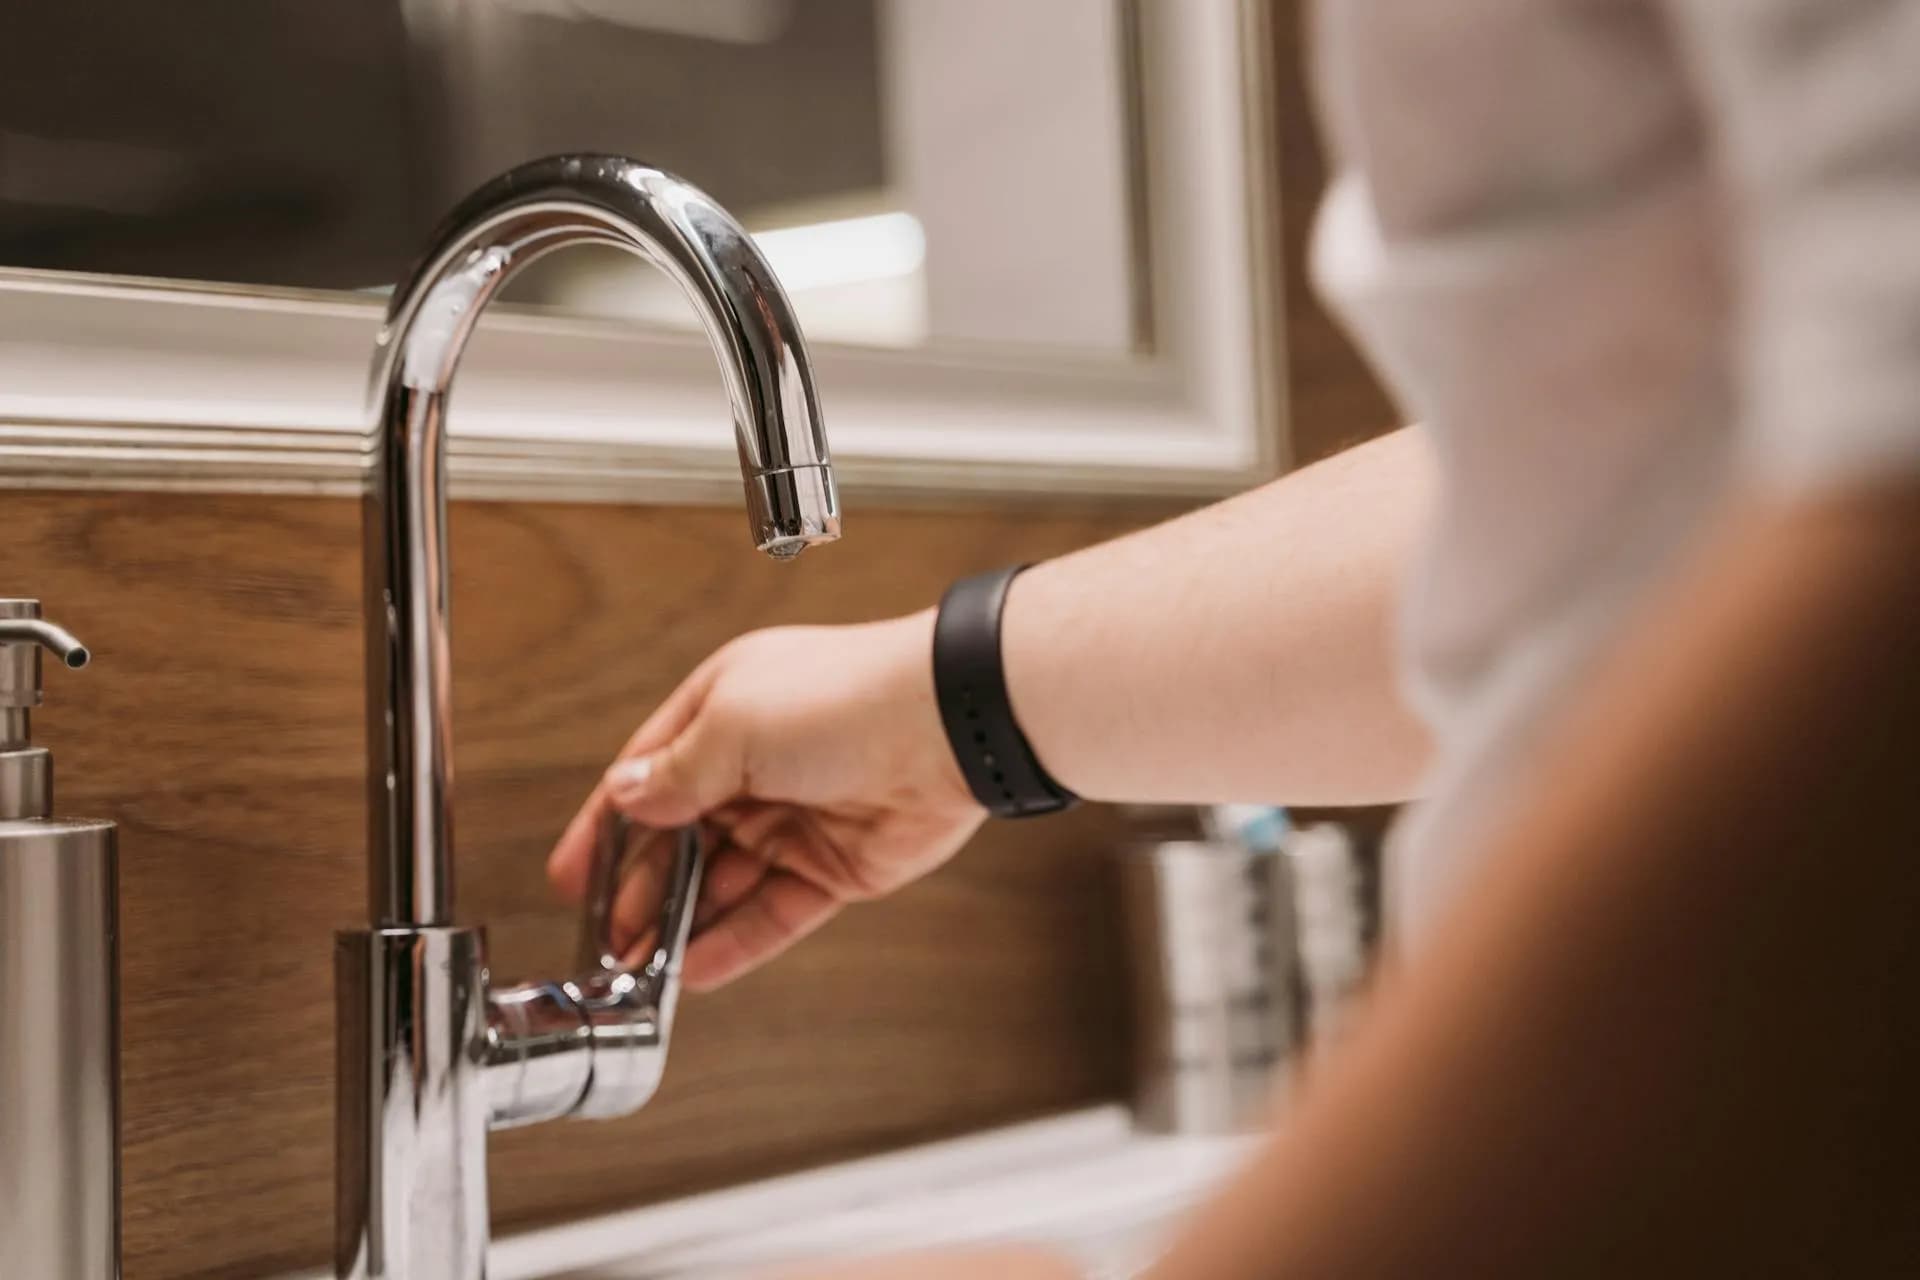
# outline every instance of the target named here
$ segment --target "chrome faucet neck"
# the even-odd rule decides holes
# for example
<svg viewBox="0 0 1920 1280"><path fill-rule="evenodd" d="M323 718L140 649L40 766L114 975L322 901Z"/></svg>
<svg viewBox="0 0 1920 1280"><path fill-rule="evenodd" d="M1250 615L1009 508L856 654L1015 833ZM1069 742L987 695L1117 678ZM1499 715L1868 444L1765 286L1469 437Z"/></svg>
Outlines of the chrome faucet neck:
<svg viewBox="0 0 1920 1280"><path fill-rule="evenodd" d="M580 242L618 245L661 268L684 289L713 345L731 405L753 539L763 551L783 558L839 533L838 505L805 346L789 302L746 231L699 190L659 170L616 157L572 156L536 161L489 183L454 211L409 280L396 291L380 336L371 383L374 472L365 512L371 920L383 926L445 926L453 916L451 711L446 512L446 411L453 377L479 314L514 272L547 253Z"/></svg>
<svg viewBox="0 0 1920 1280"><path fill-rule="evenodd" d="M838 535L838 506L806 350L788 301L747 233L700 191L656 169L612 157L559 157L520 167L481 189L450 216L417 271L395 294L378 345L371 378L373 475L364 514L368 702L370 926L336 938L338 1082L336 1274L348 1280L482 1280L487 1242L485 1141L489 1128L624 1113L644 1105L660 1082L703 858L699 830L678 831L650 959L631 970L616 957L606 923L620 866L646 839L611 820L602 836L588 918L596 962L574 978L499 989L491 984L481 929L454 925L446 414L452 381L479 314L516 270L548 252L580 242L619 245L663 269L687 292L717 355L732 408L753 543L779 559Z"/></svg>

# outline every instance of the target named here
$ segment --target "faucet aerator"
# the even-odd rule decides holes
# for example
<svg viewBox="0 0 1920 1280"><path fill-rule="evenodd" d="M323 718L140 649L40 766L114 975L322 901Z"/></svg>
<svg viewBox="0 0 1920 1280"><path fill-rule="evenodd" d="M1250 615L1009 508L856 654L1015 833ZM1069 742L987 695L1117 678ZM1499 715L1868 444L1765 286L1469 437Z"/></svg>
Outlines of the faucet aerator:
<svg viewBox="0 0 1920 1280"><path fill-rule="evenodd" d="M837 540L841 531L837 487L830 463L754 471L745 482L746 500L752 535L757 548L775 559L792 559L809 545Z"/></svg>

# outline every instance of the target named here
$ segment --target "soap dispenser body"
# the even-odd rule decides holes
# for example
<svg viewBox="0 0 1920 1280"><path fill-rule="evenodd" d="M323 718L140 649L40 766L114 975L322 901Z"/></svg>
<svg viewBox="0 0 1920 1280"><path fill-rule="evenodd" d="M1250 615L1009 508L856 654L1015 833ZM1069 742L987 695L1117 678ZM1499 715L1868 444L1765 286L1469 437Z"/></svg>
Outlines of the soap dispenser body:
<svg viewBox="0 0 1920 1280"><path fill-rule="evenodd" d="M53 818L51 754L30 742L30 713L40 703L38 646L48 638L17 639L22 623L37 623L39 607L32 601L0 600L0 1274L78 1280L118 1280L119 1266L117 853L115 827L107 821ZM85 665L86 654L75 641L66 664Z"/></svg>
<svg viewBox="0 0 1920 1280"><path fill-rule="evenodd" d="M114 826L104 821L0 820L0 1238L6 1254L0 1273L79 1280L114 1280L119 1274L116 850Z"/></svg>

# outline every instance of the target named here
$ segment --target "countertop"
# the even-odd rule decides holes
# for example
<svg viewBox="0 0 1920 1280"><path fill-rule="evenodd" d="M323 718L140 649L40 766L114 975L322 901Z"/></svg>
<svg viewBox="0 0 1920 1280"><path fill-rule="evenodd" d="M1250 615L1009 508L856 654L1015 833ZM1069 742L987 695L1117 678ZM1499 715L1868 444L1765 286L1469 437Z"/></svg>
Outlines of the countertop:
<svg viewBox="0 0 1920 1280"><path fill-rule="evenodd" d="M1102 1107L495 1240L488 1263L492 1280L659 1280L696 1276L709 1280L750 1276L782 1264L860 1257L892 1252L1021 1242L1048 1243L1079 1259L1092 1277L1125 1277L1149 1262L1174 1220L1237 1163L1249 1146L1246 1138L1160 1137L1135 1134L1123 1107Z"/></svg>

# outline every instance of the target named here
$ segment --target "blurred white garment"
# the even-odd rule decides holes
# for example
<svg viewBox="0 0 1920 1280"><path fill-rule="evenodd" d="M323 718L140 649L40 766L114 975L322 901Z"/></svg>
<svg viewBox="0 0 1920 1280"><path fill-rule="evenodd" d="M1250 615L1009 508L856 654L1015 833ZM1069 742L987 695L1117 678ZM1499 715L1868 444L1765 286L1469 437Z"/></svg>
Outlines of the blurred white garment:
<svg viewBox="0 0 1920 1280"><path fill-rule="evenodd" d="M1524 775L1546 719L1623 631L1648 590L1673 572L1735 490L1805 490L1920 469L1920 3L1877 0L1332 0L1317 15L1322 109L1340 173L1323 209L1314 252L1317 282L1359 332L1410 418L1428 424L1443 473L1442 510L1403 604L1403 649L1412 696L1434 722L1442 751L1428 794L1397 835L1389 897L1396 929L1416 936L1457 888Z"/></svg>

